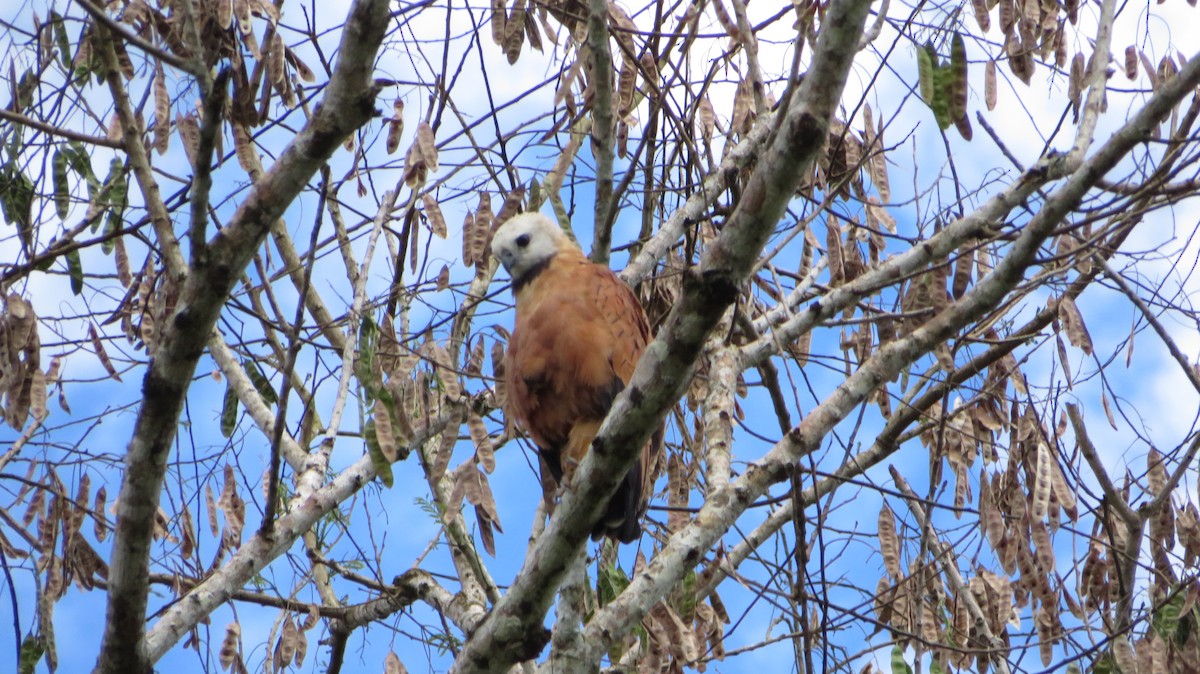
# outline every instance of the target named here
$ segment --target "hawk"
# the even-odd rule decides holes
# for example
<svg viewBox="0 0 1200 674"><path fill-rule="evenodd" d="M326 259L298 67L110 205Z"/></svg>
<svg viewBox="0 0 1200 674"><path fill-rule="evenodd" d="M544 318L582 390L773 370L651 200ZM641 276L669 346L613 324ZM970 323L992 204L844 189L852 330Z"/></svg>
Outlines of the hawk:
<svg viewBox="0 0 1200 674"><path fill-rule="evenodd" d="M493 234L492 250L511 276L517 313L504 364L508 398L507 411L538 447L543 467L558 486L569 481L592 442L615 397L624 388L650 338L649 324L634 292L606 267L591 263L557 225L541 213L525 213L508 220ZM641 537L640 521L653 488L653 474L662 445L663 432L661 426L642 450L639 461L631 467L609 503L605 514L592 532L593 541L604 535L626 544Z"/></svg>

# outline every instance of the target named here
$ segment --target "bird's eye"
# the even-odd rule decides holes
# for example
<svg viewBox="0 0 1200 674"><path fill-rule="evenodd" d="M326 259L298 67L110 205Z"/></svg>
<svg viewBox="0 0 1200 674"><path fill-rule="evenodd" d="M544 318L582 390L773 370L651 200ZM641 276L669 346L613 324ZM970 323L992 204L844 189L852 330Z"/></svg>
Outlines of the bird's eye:
<svg viewBox="0 0 1200 674"><path fill-rule="evenodd" d="M529 244L530 240L530 234L520 234L515 240L517 246L521 248L525 248Z"/></svg>

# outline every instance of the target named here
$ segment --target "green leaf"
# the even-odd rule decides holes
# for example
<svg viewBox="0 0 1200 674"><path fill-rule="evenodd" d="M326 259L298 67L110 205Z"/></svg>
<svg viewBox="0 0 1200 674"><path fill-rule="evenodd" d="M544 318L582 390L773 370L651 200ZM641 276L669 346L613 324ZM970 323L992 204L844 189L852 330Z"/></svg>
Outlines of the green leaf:
<svg viewBox="0 0 1200 674"><path fill-rule="evenodd" d="M110 163L110 171L108 180L112 182L109 189L108 200L111 206L118 214L122 214L127 204L128 192L128 188L125 165L119 159L113 158Z"/></svg>
<svg viewBox="0 0 1200 674"><path fill-rule="evenodd" d="M99 227L101 219L98 215L106 209L110 209L106 231L114 231L120 226L127 198L127 184L125 176L125 166L119 159L113 158L110 162L110 168L106 178L98 193L92 196L92 204L89 208L88 215L97 215L91 224L91 230L93 234ZM111 252L111 244L105 244L105 253Z"/></svg>
<svg viewBox="0 0 1200 674"><path fill-rule="evenodd" d="M893 674L912 674L912 670L904 658L904 649L898 644L893 647L891 654L891 664Z"/></svg>
<svg viewBox="0 0 1200 674"><path fill-rule="evenodd" d="M1185 601L1186 592L1177 592L1171 600L1161 606L1151 614L1151 624L1153 628L1162 638L1169 640L1173 638L1180 624L1180 613Z"/></svg>
<svg viewBox="0 0 1200 674"><path fill-rule="evenodd" d="M70 205L70 197L67 171L68 167L68 159L65 153L60 150L56 150L53 156L52 165L52 177L56 212L60 218L65 220L68 214Z"/></svg>
<svg viewBox="0 0 1200 674"><path fill-rule="evenodd" d="M120 229L122 222L119 214L114 211L109 210L106 217L104 232L106 235L114 233ZM115 245L112 237L105 239L102 243L102 250L106 255L112 253Z"/></svg>
<svg viewBox="0 0 1200 674"><path fill-rule="evenodd" d="M254 362L249 360L243 360L242 363L251 381L262 398L269 405L273 405L278 403L278 396L268 380Z"/></svg>
<svg viewBox="0 0 1200 674"><path fill-rule="evenodd" d="M236 428L237 416L239 401L231 385L227 385L223 403L223 407L220 422L220 427L222 434L225 438L230 438Z"/></svg>
<svg viewBox="0 0 1200 674"><path fill-rule="evenodd" d="M8 125L12 132L12 136L9 140L8 145L8 152L9 158L16 158L24 147L23 136L24 125Z"/></svg>
<svg viewBox="0 0 1200 674"><path fill-rule="evenodd" d="M932 104L934 87L933 73L937 66L937 58L936 53L929 42L923 47L918 49L917 54L919 85L919 91L922 98L927 104Z"/></svg>
<svg viewBox="0 0 1200 674"><path fill-rule="evenodd" d="M544 198L541 192L541 185L538 180L535 178L530 180L528 202L528 209L531 211L539 210Z"/></svg>
<svg viewBox="0 0 1200 674"><path fill-rule="evenodd" d="M20 237L26 249L31 249L34 241L34 234L32 214L32 206L34 198L34 184L19 170L14 170L9 166L7 171L0 172L0 207L3 211L6 220L16 225Z"/></svg>
<svg viewBox="0 0 1200 674"><path fill-rule="evenodd" d="M86 148L81 141L73 140L60 148L66 156L70 166L76 173L87 181L90 190L99 189L101 185L92 168L91 161Z"/></svg>
<svg viewBox="0 0 1200 674"><path fill-rule="evenodd" d="M380 446L376 434L374 420L368 419L363 428L363 434L372 463L380 479L386 487L392 488L394 481L391 464L387 459Z"/></svg>
<svg viewBox="0 0 1200 674"><path fill-rule="evenodd" d="M355 373L367 394L367 404L371 403L380 387L376 373L375 360L379 331L377 326L370 316L364 316L359 329L358 352L358 358L355 364Z"/></svg>
<svg viewBox="0 0 1200 674"><path fill-rule="evenodd" d="M16 103L17 107L16 112L21 113L30 107L32 103L33 93L39 83L38 78L31 68L25 71L22 75L16 89Z"/></svg>
<svg viewBox="0 0 1200 674"><path fill-rule="evenodd" d="M677 587L674 604L677 613L684 622L689 624L693 621L697 599L697 574L690 570Z"/></svg>
<svg viewBox="0 0 1200 674"><path fill-rule="evenodd" d="M933 72L933 82L934 86L933 97L930 102L930 106L940 129L944 130L950 126L952 122L949 97L949 84L951 77L951 70L947 67L936 67Z"/></svg>
<svg viewBox="0 0 1200 674"><path fill-rule="evenodd" d="M50 11L50 23L52 27L61 65L66 71L70 72L73 66L72 62L73 58L70 47L70 42L67 35L65 24L61 15L55 11Z"/></svg>
<svg viewBox="0 0 1200 674"><path fill-rule="evenodd" d="M20 653L18 665L18 674L33 674L37 664L40 661L46 650L44 638L40 635L29 634L24 637L20 649Z"/></svg>
<svg viewBox="0 0 1200 674"><path fill-rule="evenodd" d="M74 295L81 295L83 288L83 273L80 256L78 249L71 249L65 255L67 263L71 289Z"/></svg>
<svg viewBox="0 0 1200 674"><path fill-rule="evenodd" d="M600 566L597 582L597 590L599 606L604 607L614 599L628 586L630 581L624 571L610 563Z"/></svg>

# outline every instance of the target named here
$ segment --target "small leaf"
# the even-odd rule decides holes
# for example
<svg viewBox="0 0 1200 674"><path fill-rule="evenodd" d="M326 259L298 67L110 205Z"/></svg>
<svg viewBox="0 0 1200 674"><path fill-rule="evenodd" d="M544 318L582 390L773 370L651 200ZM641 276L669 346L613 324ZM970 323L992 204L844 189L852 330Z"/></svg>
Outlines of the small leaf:
<svg viewBox="0 0 1200 674"><path fill-rule="evenodd" d="M65 219L68 215L70 203L70 197L67 170L68 166L68 159L65 153L60 150L56 150L53 156L52 169L54 196L56 211L60 219Z"/></svg>
<svg viewBox="0 0 1200 674"><path fill-rule="evenodd" d="M469 432L476 449L476 458L481 468L487 473L492 473L495 469L494 450L486 427L481 417L472 410L468 410L467 423Z"/></svg>
<svg viewBox="0 0 1200 674"><path fill-rule="evenodd" d="M398 97L394 100L393 111L393 116L389 123L389 129L386 142L386 149L388 154L393 154L398 148L400 140L404 127L404 120L403 116L404 104L403 100Z"/></svg>
<svg viewBox="0 0 1200 674"><path fill-rule="evenodd" d="M105 349L98 333L95 328L94 324L89 324L89 334L92 344L101 363L110 377L119 382L121 380Z"/></svg>
<svg viewBox="0 0 1200 674"><path fill-rule="evenodd" d="M702 136L705 141L711 141L715 127L715 113L712 105L708 97L705 96L699 100L697 111L697 116L700 122Z"/></svg>
<svg viewBox="0 0 1200 674"><path fill-rule="evenodd" d="M932 74L933 78L933 97L930 102L930 106L940 129L944 130L950 126L953 121L950 102L951 97L950 93L951 89L952 71L949 67L935 67Z"/></svg>
<svg viewBox="0 0 1200 674"><path fill-rule="evenodd" d="M7 221L16 225L20 239L26 248L32 248L34 241L34 232L32 210L34 195L34 185L22 171L13 170L11 162L0 175L0 206Z"/></svg>
<svg viewBox="0 0 1200 674"><path fill-rule="evenodd" d="M1119 429L1115 421L1114 415L1111 409L1106 392L1102 392L1102 406L1105 412L1108 421L1114 430L1119 430Z"/></svg>
<svg viewBox="0 0 1200 674"><path fill-rule="evenodd" d="M63 17L57 12L52 10L50 13L50 22L53 28L55 40L61 65L68 72L72 71L72 63L71 42L68 37Z"/></svg>
<svg viewBox="0 0 1200 674"><path fill-rule="evenodd" d="M248 376L265 403L269 405L273 405L278 403L278 396L269 381L264 375L255 362L248 360L243 360L242 364Z"/></svg>
<svg viewBox="0 0 1200 674"><path fill-rule="evenodd" d="M997 102L997 77L995 61L989 59L985 67L985 105L989 111L994 110Z"/></svg>
<svg viewBox="0 0 1200 674"><path fill-rule="evenodd" d="M525 0L517 0L510 15L504 27L503 47L508 61L510 65L516 63L521 53L525 35L525 17L526 13Z"/></svg>
<svg viewBox="0 0 1200 674"><path fill-rule="evenodd" d="M934 72L937 60L936 54L931 44L927 43L924 47L918 48L917 52L919 92L923 100L931 106L934 95Z"/></svg>
<svg viewBox="0 0 1200 674"><path fill-rule="evenodd" d="M154 147L160 155L165 154L169 146L170 134L170 101L165 80L165 73L160 61L156 61L156 68L153 83L155 120Z"/></svg>
<svg viewBox="0 0 1200 674"><path fill-rule="evenodd" d="M227 627L219 652L219 660L222 670L227 671L237 663L241 663L240 651L239 647L241 631L240 624L236 622L232 622Z"/></svg>
<svg viewBox="0 0 1200 674"><path fill-rule="evenodd" d="M423 158L429 171L435 172L439 169L438 153L433 130L428 122L422 121L418 126L416 136L416 142L420 149Z"/></svg>
<svg viewBox="0 0 1200 674"><path fill-rule="evenodd" d="M425 213L433 234L439 238L446 239L448 235L447 227L444 216L436 200L431 194L427 193L421 197Z"/></svg>
<svg viewBox="0 0 1200 674"><path fill-rule="evenodd" d="M388 404L381 399L377 399L373 409L373 416L375 436L380 450L389 463L396 461L398 455L396 440L394 435L391 415Z"/></svg>
<svg viewBox="0 0 1200 674"><path fill-rule="evenodd" d="M904 648L898 644L893 647L891 654L891 666L893 674L912 674L912 669L904 659Z"/></svg>
<svg viewBox="0 0 1200 674"><path fill-rule="evenodd" d="M981 31L986 33L990 28L990 16L988 6L986 0L972 0L975 17Z"/></svg>
<svg viewBox="0 0 1200 674"><path fill-rule="evenodd" d="M217 27L224 31L231 29L234 23L233 0L217 0L217 10L216 14L217 20ZM228 666L223 662L223 668L227 670Z"/></svg>
<svg viewBox="0 0 1200 674"><path fill-rule="evenodd" d="M220 420L220 428L222 435L226 438L230 438L236 428L238 406L239 402L235 392L231 385L227 385L226 391L224 397L221 417Z"/></svg>
<svg viewBox="0 0 1200 674"><path fill-rule="evenodd" d="M602 563L598 569L597 586L597 599L600 607L605 607L629 586L630 580L623 570L610 563Z"/></svg>
<svg viewBox="0 0 1200 674"><path fill-rule="evenodd" d="M408 674L407 670L394 651L389 651L389 652L385 659L385 670L384 674Z"/></svg>
<svg viewBox="0 0 1200 674"><path fill-rule="evenodd" d="M901 575L899 552L900 545L893 513L886 503L881 508L878 518L878 535L880 543L880 551L884 561L885 567L891 577L897 580L901 579Z"/></svg>
<svg viewBox="0 0 1200 674"><path fill-rule="evenodd" d="M948 96L951 118L957 120L965 118L967 113L968 95L968 74L965 42L960 33L955 32L951 42L950 72L948 82Z"/></svg>
<svg viewBox="0 0 1200 674"><path fill-rule="evenodd" d="M505 4L504 0L491 0L491 34L494 44L503 46L507 20Z"/></svg>
<svg viewBox="0 0 1200 674"><path fill-rule="evenodd" d="M363 435L373 467L382 483L389 488L393 487L394 480L390 462L385 455L378 440L376 433L375 419L368 419L363 428Z"/></svg>
<svg viewBox="0 0 1200 674"><path fill-rule="evenodd" d="M46 643L44 637L40 635L27 634L21 642L20 653L18 659L18 674L33 674L46 651Z"/></svg>
<svg viewBox="0 0 1200 674"><path fill-rule="evenodd" d="M1124 56L1124 71L1126 78L1132 81L1136 79L1138 67L1138 58L1137 51L1134 45L1131 45L1126 48Z"/></svg>
<svg viewBox="0 0 1200 674"><path fill-rule="evenodd" d="M1040 522L1045 519L1052 489L1051 472L1051 463L1055 460L1046 443L1041 442L1037 445L1035 457L1035 479L1032 502L1032 515L1034 522Z"/></svg>

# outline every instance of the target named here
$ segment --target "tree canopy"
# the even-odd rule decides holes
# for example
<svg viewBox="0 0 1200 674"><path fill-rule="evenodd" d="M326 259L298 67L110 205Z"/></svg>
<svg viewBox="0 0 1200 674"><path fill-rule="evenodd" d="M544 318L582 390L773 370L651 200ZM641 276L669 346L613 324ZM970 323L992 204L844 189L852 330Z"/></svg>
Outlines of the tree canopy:
<svg viewBox="0 0 1200 674"><path fill-rule="evenodd" d="M593 0L308 3L255 0L32 1L1 22L7 105L0 112L0 589L0 626L17 671L385 671L682 671L1191 672L1200 658L1200 337L1196 309L1200 53L1189 53L1194 0L1134 6L1113 1L973 0L969 5L858 0L620 2ZM537 453L505 411L504 354L513 319L509 282L487 245L498 224L521 211L543 211L635 291L656 335L566 490L540 484ZM610 496L650 435L665 423L666 444L642 538L631 545L587 541Z"/></svg>

